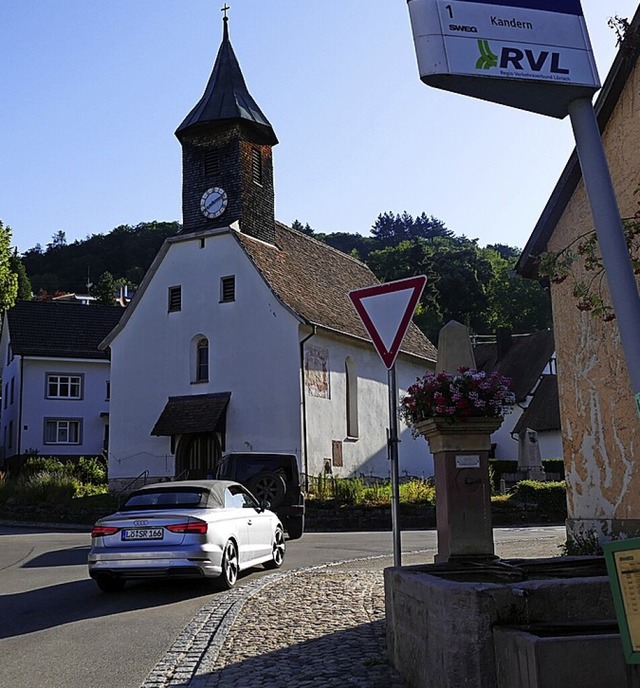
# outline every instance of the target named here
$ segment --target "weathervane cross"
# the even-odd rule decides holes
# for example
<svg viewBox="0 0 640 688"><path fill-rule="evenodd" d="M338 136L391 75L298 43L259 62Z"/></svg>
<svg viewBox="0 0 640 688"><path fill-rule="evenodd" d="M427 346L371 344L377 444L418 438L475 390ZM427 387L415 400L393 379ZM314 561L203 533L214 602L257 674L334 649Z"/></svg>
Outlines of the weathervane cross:
<svg viewBox="0 0 640 688"><path fill-rule="evenodd" d="M225 4L221 10L223 13L224 11L224 18L226 21L227 17L227 13L230 8L226 3Z"/></svg>

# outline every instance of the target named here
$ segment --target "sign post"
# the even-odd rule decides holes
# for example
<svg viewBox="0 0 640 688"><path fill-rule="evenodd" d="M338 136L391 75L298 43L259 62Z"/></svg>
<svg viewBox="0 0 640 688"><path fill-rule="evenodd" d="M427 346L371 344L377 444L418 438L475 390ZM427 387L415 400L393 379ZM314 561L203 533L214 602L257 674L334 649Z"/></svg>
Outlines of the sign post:
<svg viewBox="0 0 640 688"><path fill-rule="evenodd" d="M388 372L389 408L388 456L390 463L391 485L392 492L391 507L394 559L394 566L401 566L401 540L399 524L398 414L397 403L398 396L395 361L427 280L424 275L372 286L349 292L349 297L372 341Z"/></svg>
<svg viewBox="0 0 640 688"><path fill-rule="evenodd" d="M580 0L407 0L421 81L431 86L557 118L570 116L576 142L576 148L590 205L634 396L634 404L640 414L640 297L627 246L619 210L591 98L600 85Z"/></svg>

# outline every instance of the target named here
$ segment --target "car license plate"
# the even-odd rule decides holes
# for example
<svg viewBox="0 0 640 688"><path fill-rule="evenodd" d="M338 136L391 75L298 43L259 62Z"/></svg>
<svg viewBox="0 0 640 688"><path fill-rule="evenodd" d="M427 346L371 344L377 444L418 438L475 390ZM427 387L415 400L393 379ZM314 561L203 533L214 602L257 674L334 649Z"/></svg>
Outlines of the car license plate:
<svg viewBox="0 0 640 688"><path fill-rule="evenodd" d="M122 540L159 540L163 539L164 528L142 528L140 529L124 529L122 532Z"/></svg>

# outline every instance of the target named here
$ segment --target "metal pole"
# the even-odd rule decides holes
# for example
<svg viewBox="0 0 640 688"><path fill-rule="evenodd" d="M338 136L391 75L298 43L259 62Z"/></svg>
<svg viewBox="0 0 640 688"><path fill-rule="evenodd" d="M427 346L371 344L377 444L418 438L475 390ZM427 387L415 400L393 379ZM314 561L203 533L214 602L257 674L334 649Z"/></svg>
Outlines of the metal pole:
<svg viewBox="0 0 640 688"><path fill-rule="evenodd" d="M390 423L389 446L389 454L391 478L391 510L393 539L394 561L394 566L398 567L401 566L401 539L399 523L399 481L398 458L398 434L397 387L395 368L395 364L388 372L389 406Z"/></svg>
<svg viewBox="0 0 640 688"><path fill-rule="evenodd" d="M568 108L576 142L576 148L588 197L590 203L601 254L615 313L632 388L637 403L640 390L640 299L613 185L602 142L595 112L590 99L585 98L572 101Z"/></svg>

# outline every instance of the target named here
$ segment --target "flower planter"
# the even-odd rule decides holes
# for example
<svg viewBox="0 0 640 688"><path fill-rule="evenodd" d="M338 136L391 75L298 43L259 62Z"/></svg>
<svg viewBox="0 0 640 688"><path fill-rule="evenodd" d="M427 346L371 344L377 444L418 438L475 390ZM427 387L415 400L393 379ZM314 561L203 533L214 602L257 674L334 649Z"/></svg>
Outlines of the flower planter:
<svg viewBox="0 0 640 688"><path fill-rule="evenodd" d="M491 434L499 428L503 421L502 417L487 418L483 417L474 417L468 418L463 421L452 421L446 418L440 418L434 417L415 423L415 431L426 438L432 454L443 452L488 451L491 449Z"/></svg>

